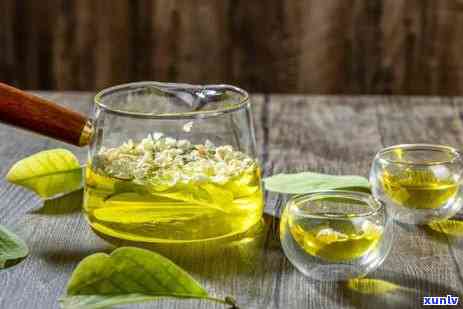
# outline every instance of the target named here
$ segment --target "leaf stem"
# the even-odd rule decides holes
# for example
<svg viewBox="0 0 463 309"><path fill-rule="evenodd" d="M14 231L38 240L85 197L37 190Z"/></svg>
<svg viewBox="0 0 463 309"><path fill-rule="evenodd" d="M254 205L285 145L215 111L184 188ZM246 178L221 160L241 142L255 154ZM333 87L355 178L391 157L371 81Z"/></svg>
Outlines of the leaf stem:
<svg viewBox="0 0 463 309"><path fill-rule="evenodd" d="M228 296L223 299L211 297L206 297L202 299L204 299L212 301L226 305L230 305L232 309L239 309L239 308L235 300L231 297Z"/></svg>

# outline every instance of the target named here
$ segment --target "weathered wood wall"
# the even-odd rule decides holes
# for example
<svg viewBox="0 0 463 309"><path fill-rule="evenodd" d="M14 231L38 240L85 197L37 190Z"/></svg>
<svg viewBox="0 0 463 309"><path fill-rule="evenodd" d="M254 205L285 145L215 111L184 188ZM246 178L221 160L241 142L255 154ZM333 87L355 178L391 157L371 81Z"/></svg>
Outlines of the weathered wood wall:
<svg viewBox="0 0 463 309"><path fill-rule="evenodd" d="M197 83L225 82L239 85L254 92L290 92L344 94L357 94L361 93L463 95L463 0L267 0L263 1L233 0L0 0L0 80L28 89L55 89L92 90L119 83L138 80L178 81Z"/></svg>

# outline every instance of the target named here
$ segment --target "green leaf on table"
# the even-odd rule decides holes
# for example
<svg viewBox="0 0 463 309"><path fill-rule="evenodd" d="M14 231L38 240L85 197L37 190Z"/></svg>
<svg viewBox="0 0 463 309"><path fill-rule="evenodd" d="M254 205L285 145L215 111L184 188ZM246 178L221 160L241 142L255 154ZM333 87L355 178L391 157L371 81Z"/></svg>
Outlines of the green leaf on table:
<svg viewBox="0 0 463 309"><path fill-rule="evenodd" d="M57 195L72 192L82 187L82 168L77 159L70 151L63 149L54 149L40 152L19 161L12 166L6 177L9 182L25 187L33 191L43 198L49 198Z"/></svg>
<svg viewBox="0 0 463 309"><path fill-rule="evenodd" d="M96 253L82 260L77 267L71 277L67 287L67 295L60 300L61 307L66 309L77 308L102 308L107 306L156 300L160 297L194 298L207 299L229 304L226 300L220 300L209 297L207 291L185 271L163 256L147 250L131 247L122 247L113 251L110 255L103 253Z"/></svg>
<svg viewBox="0 0 463 309"><path fill-rule="evenodd" d="M367 179L363 177L354 175L338 176L317 173L309 172L301 172L303 173L287 174L279 174L268 177L264 179L265 187L266 190L275 192L293 194L299 194L316 192L326 190L351 190L369 192L369 183Z"/></svg>
<svg viewBox="0 0 463 309"><path fill-rule="evenodd" d="M27 246L23 240L13 233L8 230L4 227L0 225L0 269L7 267L7 262L18 260L27 256L29 251Z"/></svg>

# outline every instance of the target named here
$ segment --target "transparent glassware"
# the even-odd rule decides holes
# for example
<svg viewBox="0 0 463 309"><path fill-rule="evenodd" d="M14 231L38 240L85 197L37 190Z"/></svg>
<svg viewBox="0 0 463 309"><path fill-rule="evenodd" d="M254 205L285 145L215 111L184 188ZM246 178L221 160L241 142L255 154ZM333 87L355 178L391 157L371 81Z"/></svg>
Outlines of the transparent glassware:
<svg viewBox="0 0 463 309"><path fill-rule="evenodd" d="M157 243L182 243L224 239L244 233L260 221L263 211L263 201L260 166L257 160L254 131L249 96L244 90L228 85L196 85L150 82L138 82L105 89L96 95L93 106L92 119L94 135L89 151L84 197L84 209L87 220L93 229L108 236L131 241Z"/></svg>
<svg viewBox="0 0 463 309"><path fill-rule="evenodd" d="M325 191L295 196L289 200L282 214L280 225L280 236L282 247L286 256L295 267L309 278L322 281L340 281L363 276L374 270L381 265L389 253L393 238L393 226L382 204L366 193L347 191Z"/></svg>
<svg viewBox="0 0 463 309"><path fill-rule="evenodd" d="M400 222L410 224L424 224L452 217L462 208L462 192L460 184L462 173L462 160L458 151L448 146L421 144L408 144L388 147L378 152L373 160L370 176L373 196L385 203L394 219Z"/></svg>

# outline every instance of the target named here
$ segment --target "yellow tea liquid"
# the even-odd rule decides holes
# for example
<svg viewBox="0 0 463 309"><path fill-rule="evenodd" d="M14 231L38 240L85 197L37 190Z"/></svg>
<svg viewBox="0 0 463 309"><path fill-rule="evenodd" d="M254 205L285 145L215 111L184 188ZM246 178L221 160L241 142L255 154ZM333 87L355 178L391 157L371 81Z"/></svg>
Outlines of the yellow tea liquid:
<svg viewBox="0 0 463 309"><path fill-rule="evenodd" d="M133 241L162 243L177 242L190 242L225 238L245 232L260 221L263 211L263 197L261 186L260 172L257 162L245 154L228 145L216 147L210 141L195 145L186 140L178 140L164 136L160 133L155 133L137 143L130 140L118 147L106 149L102 148L89 164L86 173L86 182L84 200L84 208L90 225L99 232L114 237Z"/></svg>
<svg viewBox="0 0 463 309"><path fill-rule="evenodd" d="M92 227L105 234L115 237L134 241L157 242L196 241L230 236L246 231L261 219L263 208L263 198L260 186L259 171L241 176L221 186L210 183L194 184L181 184L163 191L158 191L153 187L138 185L132 182L101 175L87 168L84 203L87 217Z"/></svg>
<svg viewBox="0 0 463 309"><path fill-rule="evenodd" d="M382 177L381 181L384 191L389 198L396 203L407 208L420 209L432 209L439 208L444 205L456 195L459 188L458 182L451 179L447 179L443 180L439 179L429 170L421 171L413 171L407 170L396 175L385 172Z"/></svg>
<svg viewBox="0 0 463 309"><path fill-rule="evenodd" d="M338 262L352 260L362 257L372 251L377 245L382 236L382 228L371 222L365 219L357 218L352 220L344 219L323 219L325 220L307 218L303 218L289 224L289 228L292 235L301 248L311 255L330 262Z"/></svg>

